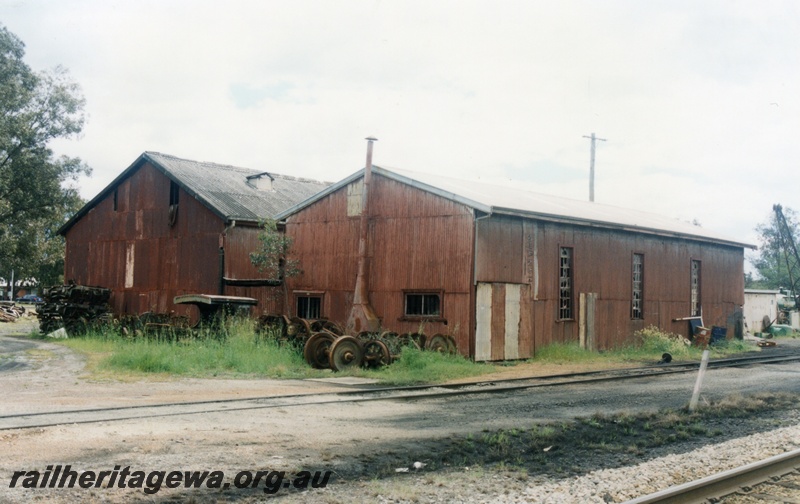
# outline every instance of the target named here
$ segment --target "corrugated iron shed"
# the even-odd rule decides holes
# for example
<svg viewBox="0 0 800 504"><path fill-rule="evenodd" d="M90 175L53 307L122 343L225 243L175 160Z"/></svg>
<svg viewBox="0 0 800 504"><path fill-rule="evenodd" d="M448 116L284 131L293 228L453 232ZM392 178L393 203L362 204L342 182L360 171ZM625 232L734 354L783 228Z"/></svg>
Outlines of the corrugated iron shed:
<svg viewBox="0 0 800 504"><path fill-rule="evenodd" d="M739 241L699 226L657 214L609 205L537 193L518 188L488 184L483 182L458 179L426 173L372 166L375 173L451 200L488 214L513 215L532 217L543 220L587 226L605 227L655 235L680 237L750 248L756 247L752 244ZM280 220L290 215L363 176L363 170L359 171L295 206L279 213L276 218Z"/></svg>
<svg viewBox="0 0 800 504"><path fill-rule="evenodd" d="M167 177L225 221L257 222L261 219L273 217L300 201L309 198L327 187L330 183L255 170L214 163L189 160L155 152L144 152L140 157L59 229L59 234L64 234L80 219L113 191L124 180L145 163L149 162ZM247 179L258 175L268 175L271 180L271 188L264 190Z"/></svg>
<svg viewBox="0 0 800 504"><path fill-rule="evenodd" d="M557 342L577 342L587 348L606 349L626 342L637 331L650 326L685 335L689 329L687 318L699 311L705 325L725 327L732 336L740 318L743 293L743 249L752 245L688 223L647 212L539 194L519 189L374 166L370 191L368 245L370 301L385 330L401 333L424 329L425 334L446 333L455 337L460 353L482 360L529 358L541 347ZM301 262L303 274L287 280L289 313L299 313L303 296L318 298L322 315L342 322L352 303L357 253L358 220L363 171L359 171L275 217L285 222L286 233L294 240L292 255ZM430 313L408 308L412 301L427 297L437 300L437 308Z"/></svg>

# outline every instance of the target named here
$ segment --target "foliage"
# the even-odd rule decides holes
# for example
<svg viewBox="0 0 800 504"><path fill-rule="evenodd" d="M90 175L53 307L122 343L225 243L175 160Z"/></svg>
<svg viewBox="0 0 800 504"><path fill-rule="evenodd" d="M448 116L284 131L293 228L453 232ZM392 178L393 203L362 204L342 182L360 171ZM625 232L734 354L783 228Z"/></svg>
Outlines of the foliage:
<svg viewBox="0 0 800 504"><path fill-rule="evenodd" d="M37 241L48 237L57 227L57 221L63 222L76 207L77 189L64 185L80 175L90 173L90 169L78 158L56 157L47 144L52 140L77 136L84 126L84 100L77 84L71 81L65 69L58 67L50 71L39 73L32 71L24 61L24 42L0 25L0 240L6 252L0 259L6 268L14 267L11 263L12 258L23 260L31 258L25 253L38 246ZM31 264L15 266L29 271L37 269ZM49 251L42 256L53 257L53 252Z"/></svg>
<svg viewBox="0 0 800 504"><path fill-rule="evenodd" d="M156 374L189 375L201 377L246 375L279 378L304 378L330 375L330 371L317 370L308 365L299 351L292 345L279 343L276 338L257 334L252 320L233 318L226 321L221 329L213 331L205 330L193 336L177 332L158 335L123 336L115 332L90 331L80 336L56 342L86 353L95 374L109 374L117 378L127 375ZM340 376L362 376L376 379L383 384L406 384L444 381L496 371L497 367L487 364L476 364L460 356L422 351L413 347L405 347L397 361L391 365L376 370L354 369L336 374Z"/></svg>
<svg viewBox="0 0 800 504"><path fill-rule="evenodd" d="M776 216L773 211L770 215L769 220L758 225L755 230L759 233L759 248L757 254L750 260L756 271L756 275L745 276L746 287L768 289L788 288L791 284L784 256L784 251L781 245L780 235ZM783 213L796 241L800 236L800 226L797 213L790 208L783 207Z"/></svg>
<svg viewBox="0 0 800 504"><path fill-rule="evenodd" d="M57 234L57 230L72 215L84 205L84 200L75 193L72 198L64 201L64 206L55 207L52 216L35 219L29 219L9 224L0 238L0 263L7 269L13 269L17 278L34 279L39 286L46 287L63 283L65 242L63 237Z"/></svg>
<svg viewBox="0 0 800 504"><path fill-rule="evenodd" d="M365 376L378 379L383 384L404 385L424 383L440 383L455 379L479 375L497 371L497 367L490 364L472 362L462 356L422 350L412 346L404 346L398 359L389 366L372 371L361 372Z"/></svg>
<svg viewBox="0 0 800 504"><path fill-rule="evenodd" d="M627 345L601 352L596 352L582 348L576 343L554 343L537 350L533 362L561 364L572 363L627 363L634 362L651 363L659 361L664 353L670 353L675 360L699 360L703 351L700 347L690 346L684 337L676 334L665 332L655 326L650 326L635 333L632 341ZM747 352L760 351L759 348L749 343L738 340L727 340L722 342L718 342L708 347L713 357L719 357Z"/></svg>
<svg viewBox="0 0 800 504"><path fill-rule="evenodd" d="M301 271L297 260L287 259L293 240L277 229L277 221L270 219L266 219L261 222L261 229L258 236L259 245L256 251L250 253L250 259L252 264L257 267L259 271L267 273L274 279L286 278L298 275Z"/></svg>
<svg viewBox="0 0 800 504"><path fill-rule="evenodd" d="M126 337L112 332L90 332L82 336L59 342L90 355L90 361L98 360L96 371L113 373L116 377L121 373L167 374L191 376L224 376L251 375L280 378L301 378L321 375L319 371L311 369L296 350L288 346L280 345L273 340L260 338L254 333L252 321L233 319L228 321L220 333L205 332L198 336L165 334L158 336L142 336ZM91 355L102 355L101 359L92 359Z"/></svg>

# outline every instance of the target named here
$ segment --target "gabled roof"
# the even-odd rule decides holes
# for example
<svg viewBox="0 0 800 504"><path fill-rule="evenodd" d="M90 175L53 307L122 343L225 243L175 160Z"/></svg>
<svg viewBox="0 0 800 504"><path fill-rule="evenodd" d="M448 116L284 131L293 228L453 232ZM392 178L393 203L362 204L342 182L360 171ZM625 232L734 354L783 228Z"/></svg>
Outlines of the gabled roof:
<svg viewBox="0 0 800 504"><path fill-rule="evenodd" d="M322 182L250 169L212 163L193 161L155 152L145 152L58 230L60 234L64 234L81 218L145 163L149 162L167 177L225 221L257 222L264 218L272 218L286 209L310 197L329 186L330 182ZM256 177L266 175L271 179L272 186L271 190L259 190L247 177Z"/></svg>
<svg viewBox="0 0 800 504"><path fill-rule="evenodd" d="M740 247L756 248L752 244L744 243L695 225L661 215L597 203L541 194L521 189L404 170L373 166L373 173L446 198L487 214L513 215L584 226L608 228L663 236L685 238ZM363 176L364 170L359 171L330 186L308 199L276 215L275 219L282 220Z"/></svg>

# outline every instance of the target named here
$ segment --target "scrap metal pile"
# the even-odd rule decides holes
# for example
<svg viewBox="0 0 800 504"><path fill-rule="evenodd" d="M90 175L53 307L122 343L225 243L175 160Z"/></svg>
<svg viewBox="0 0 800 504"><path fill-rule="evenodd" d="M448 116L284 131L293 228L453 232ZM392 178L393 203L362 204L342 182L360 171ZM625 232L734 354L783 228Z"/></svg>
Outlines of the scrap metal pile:
<svg viewBox="0 0 800 504"><path fill-rule="evenodd" d="M378 332L362 332L355 336L345 334L345 330L337 323L324 319L314 320L282 315L264 315L259 318L257 327L260 332L270 331L280 341L290 343L302 349L306 362L314 368L338 371L355 367L378 367L390 364L397 357L404 346L413 346L420 349L446 353L457 353L455 339L450 335L438 334L428 337L422 333L406 333L400 334L388 331Z"/></svg>
<svg viewBox="0 0 800 504"><path fill-rule="evenodd" d="M122 336L155 336L176 337L191 334L191 328L188 317L175 315L174 313L166 313L146 312L139 315L127 315L115 320L115 327Z"/></svg>
<svg viewBox="0 0 800 504"><path fill-rule="evenodd" d="M56 286L45 290L43 296L44 302L37 310L39 318L41 332L46 334L63 327L68 333L83 332L93 327L107 324L111 322L110 307L108 303L111 293L111 289L71 284Z"/></svg>
<svg viewBox="0 0 800 504"><path fill-rule="evenodd" d="M23 316L25 312L25 308L21 306L17 306L11 302L4 302L0 304L0 322L13 322Z"/></svg>

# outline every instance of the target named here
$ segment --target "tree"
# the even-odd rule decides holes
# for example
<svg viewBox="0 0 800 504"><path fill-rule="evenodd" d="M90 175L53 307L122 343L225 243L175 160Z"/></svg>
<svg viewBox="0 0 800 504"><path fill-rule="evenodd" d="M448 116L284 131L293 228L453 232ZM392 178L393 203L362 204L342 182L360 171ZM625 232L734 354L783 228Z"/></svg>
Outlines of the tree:
<svg viewBox="0 0 800 504"><path fill-rule="evenodd" d="M71 190L71 197L49 217L34 219L27 219L9 224L0 238L0 262L8 271L13 270L16 279L24 279L40 287L48 287L63 283L65 248L65 239L56 233L66 220L81 208L86 202L73 190Z"/></svg>
<svg viewBox="0 0 800 504"><path fill-rule="evenodd" d="M271 279L280 280L300 274L299 261L286 258L292 244L292 239L279 231L275 219L264 219L261 224L261 229L258 236L259 246L256 251L250 253L250 259L252 264L257 267L260 272L269 274Z"/></svg>
<svg viewBox="0 0 800 504"><path fill-rule="evenodd" d="M78 158L56 157L47 144L54 139L75 137L81 132L85 120L83 109L85 102L78 85L70 80L67 71L60 67L41 73L33 72L24 61L24 43L16 36L0 25L0 241L6 249L1 256L0 271L9 278L12 269L33 254L32 247L36 247L38 253L43 245L37 239L46 239L54 229L55 221L68 218L70 209L76 204L77 192L66 184L82 174L89 174L92 170ZM29 273L31 268L23 267Z"/></svg>
<svg viewBox="0 0 800 504"><path fill-rule="evenodd" d="M760 224L755 228L759 235L759 247L757 255L751 261L756 271L756 276L751 275L746 277L746 287L751 288L761 288L768 289L789 288L791 284L784 256L784 250L781 243L776 217L773 212L768 221ZM796 241L800 236L800 225L798 225L798 213L789 208L783 208L783 213Z"/></svg>

